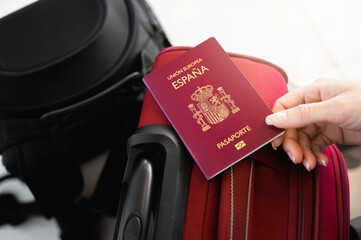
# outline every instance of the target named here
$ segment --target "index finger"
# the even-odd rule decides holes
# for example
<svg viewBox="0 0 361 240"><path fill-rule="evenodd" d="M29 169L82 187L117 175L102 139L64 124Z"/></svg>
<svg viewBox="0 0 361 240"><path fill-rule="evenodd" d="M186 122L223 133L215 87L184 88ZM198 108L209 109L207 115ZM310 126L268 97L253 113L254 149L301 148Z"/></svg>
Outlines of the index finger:
<svg viewBox="0 0 361 240"><path fill-rule="evenodd" d="M302 104L313 103L324 101L329 99L337 95L342 91L341 84L345 84L337 80L325 79L319 79L313 83L304 87L291 91L286 94L277 100L274 105L273 110L274 113L280 111L292 108Z"/></svg>
<svg viewBox="0 0 361 240"><path fill-rule="evenodd" d="M320 96L320 93L319 88L312 87L312 85L310 85L303 88L300 88L289 92L283 96L278 99L275 103L273 107L273 111L274 113L288 109L292 108L299 105L307 103L318 102L322 100Z"/></svg>

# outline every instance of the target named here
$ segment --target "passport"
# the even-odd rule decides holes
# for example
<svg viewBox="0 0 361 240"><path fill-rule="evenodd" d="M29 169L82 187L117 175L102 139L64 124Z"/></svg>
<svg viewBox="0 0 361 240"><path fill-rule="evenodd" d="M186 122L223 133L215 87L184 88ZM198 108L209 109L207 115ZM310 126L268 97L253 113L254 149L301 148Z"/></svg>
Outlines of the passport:
<svg viewBox="0 0 361 240"><path fill-rule="evenodd" d="M243 159L282 134L283 130L265 124L265 116L272 114L272 111L252 86L228 55L214 38L210 38L187 52L151 72L142 79L145 84L207 179L209 179Z"/></svg>

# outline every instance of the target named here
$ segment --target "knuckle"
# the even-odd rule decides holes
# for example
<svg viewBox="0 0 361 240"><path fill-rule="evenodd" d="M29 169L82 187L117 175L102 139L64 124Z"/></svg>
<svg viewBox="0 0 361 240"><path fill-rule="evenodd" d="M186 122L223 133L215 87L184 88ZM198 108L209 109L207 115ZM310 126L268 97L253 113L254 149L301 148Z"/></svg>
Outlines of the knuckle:
<svg viewBox="0 0 361 240"><path fill-rule="evenodd" d="M304 120L308 120L310 117L310 110L311 112L309 105L305 104L300 104L302 105L298 105L296 108L299 119Z"/></svg>
<svg viewBox="0 0 361 240"><path fill-rule="evenodd" d="M279 97L275 102L274 105L279 105L281 100Z"/></svg>
<svg viewBox="0 0 361 240"><path fill-rule="evenodd" d="M274 107L279 107L281 104L281 99L280 98L276 100L274 104Z"/></svg>
<svg viewBox="0 0 361 240"><path fill-rule="evenodd" d="M273 110L276 112L287 109L284 103L283 98L280 98L276 100L273 107Z"/></svg>

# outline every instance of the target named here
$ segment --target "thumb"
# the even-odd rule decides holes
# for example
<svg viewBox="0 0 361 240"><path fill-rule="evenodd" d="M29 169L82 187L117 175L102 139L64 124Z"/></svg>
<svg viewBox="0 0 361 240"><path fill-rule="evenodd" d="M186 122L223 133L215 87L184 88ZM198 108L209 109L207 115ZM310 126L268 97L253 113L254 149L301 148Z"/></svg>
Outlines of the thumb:
<svg viewBox="0 0 361 240"><path fill-rule="evenodd" d="M321 102L305 104L302 104L292 108L275 113L271 115L267 116L265 120L268 125L273 125L279 128L296 128L303 127L316 122L336 122L336 114L331 104L331 101L324 101L326 102Z"/></svg>

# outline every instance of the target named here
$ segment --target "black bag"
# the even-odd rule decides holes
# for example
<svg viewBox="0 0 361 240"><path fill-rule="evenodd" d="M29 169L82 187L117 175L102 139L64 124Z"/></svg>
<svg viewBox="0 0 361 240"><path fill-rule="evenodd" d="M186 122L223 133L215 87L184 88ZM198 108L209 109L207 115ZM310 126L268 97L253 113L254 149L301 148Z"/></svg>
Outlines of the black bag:
<svg viewBox="0 0 361 240"><path fill-rule="evenodd" d="M136 129L145 88L141 81L142 77L149 72L155 55L162 49L170 45L157 20L144 0L40 0L0 20L0 150L3 157L3 164L11 174L21 179L28 185L46 217L55 216L62 227L63 233L67 229L66 222L75 221L76 203L83 186L83 182L79 164L107 148L112 148L91 203L103 211L115 214L120 191L120 187L112 187L106 186L111 182L120 186L126 158L126 142L131 133Z"/></svg>

